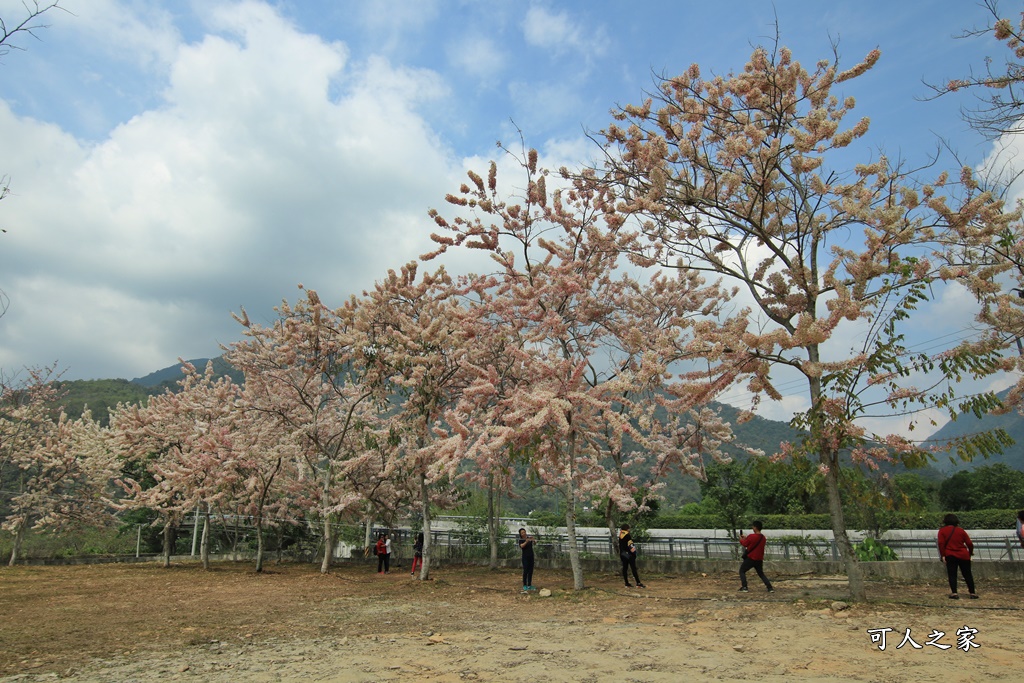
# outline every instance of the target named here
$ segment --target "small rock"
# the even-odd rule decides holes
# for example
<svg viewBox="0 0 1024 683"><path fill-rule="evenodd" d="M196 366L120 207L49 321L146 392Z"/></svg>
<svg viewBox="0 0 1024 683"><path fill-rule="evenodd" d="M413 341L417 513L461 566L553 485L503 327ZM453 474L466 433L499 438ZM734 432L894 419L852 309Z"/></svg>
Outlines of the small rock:
<svg viewBox="0 0 1024 683"><path fill-rule="evenodd" d="M183 672L182 673L186 672L190 670L190 666L186 664L184 665L183 665L179 668L179 672Z"/></svg>
<svg viewBox="0 0 1024 683"><path fill-rule="evenodd" d="M552 595L552 591L550 589L544 588L539 591L538 594L541 597L549 597Z"/></svg>
<svg viewBox="0 0 1024 683"><path fill-rule="evenodd" d="M428 639L431 643L444 644L446 643L443 636L436 634L429 637Z"/></svg>
<svg viewBox="0 0 1024 683"><path fill-rule="evenodd" d="M737 644L733 646L734 651L741 653L745 651L745 646L742 644Z"/></svg>
<svg viewBox="0 0 1024 683"><path fill-rule="evenodd" d="M849 609L850 605L847 603L840 601L836 601L831 603L831 609L837 611L841 611Z"/></svg>
<svg viewBox="0 0 1024 683"><path fill-rule="evenodd" d="M515 646L511 646L508 650L515 651L523 651L527 650L527 646L522 645L519 645Z"/></svg>

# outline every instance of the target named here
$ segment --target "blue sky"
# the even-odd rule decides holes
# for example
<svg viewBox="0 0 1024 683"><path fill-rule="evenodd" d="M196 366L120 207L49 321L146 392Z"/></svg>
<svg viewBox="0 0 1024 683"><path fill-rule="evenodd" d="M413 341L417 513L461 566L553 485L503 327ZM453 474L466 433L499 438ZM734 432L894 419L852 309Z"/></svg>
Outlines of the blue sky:
<svg viewBox="0 0 1024 683"><path fill-rule="evenodd" d="M298 296L297 283L317 289L326 300L338 302L428 249L432 224L426 213L459 185L467 167L480 168L496 154L495 141L517 143L516 126L550 166L581 161L596 151L584 133L606 126L612 106L639 101L655 75L675 75L696 61L706 74L741 69L753 46L779 39L805 64L830 57L834 40L847 66L877 46L884 54L877 68L842 91L857 98L857 116L870 116L873 128L857 162L881 150L923 165L944 137L972 164L991 151L958 117L966 98L920 101L929 91L923 82L943 82L1002 53L993 41L954 39L963 29L986 23L986 10L970 2L679 2L393 2L61 0L66 12L50 10L36 39L24 36L0 62L0 170L12 192L0 205L0 286L11 302L0 322L0 367L8 371L56 362L68 379L138 377L186 358L213 356L242 335L229 314L243 305L255 321L270 321L274 304ZM961 299L940 300L922 319L936 337L969 324ZM0 16L9 22L24 13L21 0L0 0ZM451 269L470 267L455 257Z"/></svg>

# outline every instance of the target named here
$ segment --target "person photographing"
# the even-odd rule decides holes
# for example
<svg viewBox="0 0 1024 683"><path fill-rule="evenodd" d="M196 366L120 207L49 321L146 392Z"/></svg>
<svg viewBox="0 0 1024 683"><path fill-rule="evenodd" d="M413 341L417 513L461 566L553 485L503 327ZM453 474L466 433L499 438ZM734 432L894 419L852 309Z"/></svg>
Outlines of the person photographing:
<svg viewBox="0 0 1024 683"><path fill-rule="evenodd" d="M765 575L763 569L763 561L767 539L762 533L762 522L755 520L752 524L752 533L745 535L741 533L740 538L740 543L744 549L742 562L739 571L741 582L740 592L749 592L746 575L750 569L754 569L770 593L774 592L772 585Z"/></svg>

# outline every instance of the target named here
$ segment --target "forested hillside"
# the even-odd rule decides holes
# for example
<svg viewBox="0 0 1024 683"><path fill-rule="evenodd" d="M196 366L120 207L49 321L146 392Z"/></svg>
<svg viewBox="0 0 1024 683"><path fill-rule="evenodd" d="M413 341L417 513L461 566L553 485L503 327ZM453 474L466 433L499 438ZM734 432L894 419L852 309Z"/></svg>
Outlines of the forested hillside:
<svg viewBox="0 0 1024 683"><path fill-rule="evenodd" d="M103 380L85 380L63 381L59 385L64 394L61 404L68 416L74 419L79 417L87 405L93 416L103 426L108 426L109 410L119 404L144 403L154 391L146 387L123 379L105 379Z"/></svg>
<svg viewBox="0 0 1024 683"><path fill-rule="evenodd" d="M988 414L980 419L970 414L961 416L958 420L949 422L929 437L928 442L937 445L942 445L956 439L972 434L998 429L1002 429L1015 441L1014 445L1005 449L1003 453L965 463L957 458L955 450L947 456L942 454L935 465L944 472L949 473L966 470L971 470L981 466L1002 463L1018 471L1024 471L1024 419L1018 411L1012 411L1000 415ZM1001 398L1006 397L1006 392L997 395Z"/></svg>

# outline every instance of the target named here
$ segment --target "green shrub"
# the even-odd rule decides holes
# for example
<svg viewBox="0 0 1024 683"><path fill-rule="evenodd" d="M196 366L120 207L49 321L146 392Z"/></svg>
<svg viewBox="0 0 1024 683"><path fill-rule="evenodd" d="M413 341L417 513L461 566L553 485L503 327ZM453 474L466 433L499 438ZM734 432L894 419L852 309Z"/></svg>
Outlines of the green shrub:
<svg viewBox="0 0 1024 683"><path fill-rule="evenodd" d="M857 556L860 561L893 561L898 560L897 554L889 547L883 543L873 538L868 537L854 546L854 550Z"/></svg>
<svg viewBox="0 0 1024 683"><path fill-rule="evenodd" d="M769 543L772 546L783 546L785 554L791 558L794 550L801 560L815 560L820 561L829 559L831 546L828 539L822 537L788 536L773 537Z"/></svg>

